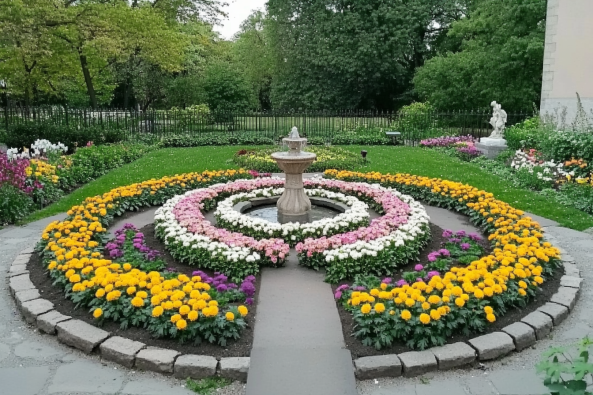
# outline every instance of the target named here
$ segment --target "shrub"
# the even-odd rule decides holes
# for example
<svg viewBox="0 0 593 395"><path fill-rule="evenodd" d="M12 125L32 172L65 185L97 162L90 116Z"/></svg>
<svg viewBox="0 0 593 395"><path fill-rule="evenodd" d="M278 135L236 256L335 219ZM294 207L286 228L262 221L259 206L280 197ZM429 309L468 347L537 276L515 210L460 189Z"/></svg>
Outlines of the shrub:
<svg viewBox="0 0 593 395"><path fill-rule="evenodd" d="M513 150L516 150L524 148L528 148L541 149L543 143L551 132L541 121L539 117L536 116L510 127L505 130L504 134L508 147Z"/></svg>
<svg viewBox="0 0 593 395"><path fill-rule="evenodd" d="M69 152L73 152L76 147L84 147L90 140L96 145L120 142L125 138L125 130L118 128L103 128L99 126L94 126L79 128L72 126L30 123L25 123L12 126L6 136L6 143L8 147L20 148L29 146L39 139L45 139L54 142L60 142L68 146Z"/></svg>
<svg viewBox="0 0 593 395"><path fill-rule="evenodd" d="M577 158L582 159L589 163L593 163L593 133L561 132L557 132L548 134L546 139L542 144L541 149L547 157L559 162L570 160L573 158Z"/></svg>
<svg viewBox="0 0 593 395"><path fill-rule="evenodd" d="M23 218L30 213L34 205L32 198L22 191L12 185L6 184L2 184L0 187L0 225L14 223Z"/></svg>
<svg viewBox="0 0 593 395"><path fill-rule="evenodd" d="M169 136L162 139L161 144L164 147L186 147L209 146L242 145L273 145L274 141L272 138L259 135L255 133L246 133L231 134L221 133L211 133L203 135L194 136L190 135L185 135Z"/></svg>

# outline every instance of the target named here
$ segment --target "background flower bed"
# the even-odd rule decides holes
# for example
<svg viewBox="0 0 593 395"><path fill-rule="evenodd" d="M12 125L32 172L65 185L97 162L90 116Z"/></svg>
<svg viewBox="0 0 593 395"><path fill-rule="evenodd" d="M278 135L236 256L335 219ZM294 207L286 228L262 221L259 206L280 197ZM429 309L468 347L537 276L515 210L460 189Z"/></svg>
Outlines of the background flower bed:
<svg viewBox="0 0 593 395"><path fill-rule="evenodd" d="M349 170L365 164L365 160L359 154L337 147L307 146L306 151L317 154L317 159L307 168L307 172L321 172L333 168L337 168ZM279 147L273 147L271 148L264 148L249 150L240 150L234 155L233 160L236 165L244 168L256 170L262 172L268 172L272 173L281 172L276 163L270 156L273 152L277 152L283 150Z"/></svg>

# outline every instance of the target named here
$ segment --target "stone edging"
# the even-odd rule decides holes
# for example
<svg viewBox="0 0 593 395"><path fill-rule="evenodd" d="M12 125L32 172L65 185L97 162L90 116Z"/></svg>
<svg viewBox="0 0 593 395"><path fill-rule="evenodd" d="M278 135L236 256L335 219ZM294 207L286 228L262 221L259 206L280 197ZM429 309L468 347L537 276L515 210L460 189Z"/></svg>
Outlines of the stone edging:
<svg viewBox="0 0 593 395"><path fill-rule="evenodd" d="M182 354L175 350L147 346L146 344L118 336L113 336L108 332L87 323L62 314L55 310L53 303L40 297L39 291L31 281L26 267L34 248L27 248L20 253L13 262L8 272L9 290L15 301L19 310L28 324L36 325L39 330L50 335L56 335L59 342L78 349L87 354L97 352L103 359L121 364L126 367L172 375L180 379L192 378L197 379L218 375L231 380L246 382L250 363L250 357L228 357L218 360L211 356Z"/></svg>
<svg viewBox="0 0 593 395"><path fill-rule="evenodd" d="M552 296L549 302L516 322L503 328L499 331L469 339L465 342L459 342L429 349L424 351L414 351L397 354L363 357L354 360L355 377L360 380L403 376L412 377L437 370L441 371L464 366L475 362L492 360L503 356L513 351L520 351L549 335L553 328L561 323L573 309L580 292L581 284L583 280L573 258L563 253L562 261L565 273L561 280L557 293Z"/></svg>

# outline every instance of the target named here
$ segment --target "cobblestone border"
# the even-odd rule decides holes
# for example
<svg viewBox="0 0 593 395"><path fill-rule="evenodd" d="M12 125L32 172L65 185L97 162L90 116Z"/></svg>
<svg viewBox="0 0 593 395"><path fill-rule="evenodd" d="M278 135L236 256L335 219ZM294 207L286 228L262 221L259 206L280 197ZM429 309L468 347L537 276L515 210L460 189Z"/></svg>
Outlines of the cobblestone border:
<svg viewBox="0 0 593 395"><path fill-rule="evenodd" d="M422 351L414 351L397 354L363 357L353 360L355 375L358 380L376 379L386 377L412 377L435 371L442 371L465 366L480 361L487 361L502 357L513 351L520 351L535 344L536 340L541 340L550 334L553 328L565 320L573 309L579 295L583 279L580 275L580 271L574 263L574 259L561 249L565 274L562 278L557 293L552 296L549 302L524 317L519 321L507 326L496 332L472 338L464 342L459 342L429 349Z"/></svg>
<svg viewBox="0 0 593 395"><path fill-rule="evenodd" d="M111 336L111 333L82 321L60 313L54 309L53 303L41 297L39 291L31 281L26 265L34 251L32 247L21 251L11 265L7 276L10 292L26 322L37 327L40 331L50 335L56 335L59 342L80 350L87 354L98 353L103 359L121 364L126 367L172 375L180 379L200 379L217 375L232 380L246 382L250 363L250 357L228 357L217 359L211 356L188 354L182 354L174 350L147 346L146 344L118 336Z"/></svg>

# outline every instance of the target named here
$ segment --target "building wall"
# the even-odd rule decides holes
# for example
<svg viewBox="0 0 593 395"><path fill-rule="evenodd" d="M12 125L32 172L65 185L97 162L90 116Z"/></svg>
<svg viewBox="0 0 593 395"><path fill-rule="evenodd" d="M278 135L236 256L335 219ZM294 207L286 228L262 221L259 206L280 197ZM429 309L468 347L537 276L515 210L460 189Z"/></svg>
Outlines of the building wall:
<svg viewBox="0 0 593 395"><path fill-rule="evenodd" d="M542 92L541 107L541 114L560 112L566 106L567 121L571 122L576 114L577 104L576 92L578 93L587 112L591 117L593 109L593 0L548 0Z"/></svg>

